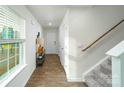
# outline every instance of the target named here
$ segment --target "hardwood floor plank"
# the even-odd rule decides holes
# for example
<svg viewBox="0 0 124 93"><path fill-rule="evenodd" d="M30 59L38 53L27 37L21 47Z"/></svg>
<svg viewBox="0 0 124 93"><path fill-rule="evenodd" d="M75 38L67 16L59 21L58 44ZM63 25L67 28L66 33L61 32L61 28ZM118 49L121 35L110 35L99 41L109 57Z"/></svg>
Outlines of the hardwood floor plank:
<svg viewBox="0 0 124 93"><path fill-rule="evenodd" d="M42 66L37 67L35 71L34 72L26 85L26 87L86 87L86 85L84 83L80 82L67 82L64 70L60 62L58 55L46 55L46 57L45 61Z"/></svg>

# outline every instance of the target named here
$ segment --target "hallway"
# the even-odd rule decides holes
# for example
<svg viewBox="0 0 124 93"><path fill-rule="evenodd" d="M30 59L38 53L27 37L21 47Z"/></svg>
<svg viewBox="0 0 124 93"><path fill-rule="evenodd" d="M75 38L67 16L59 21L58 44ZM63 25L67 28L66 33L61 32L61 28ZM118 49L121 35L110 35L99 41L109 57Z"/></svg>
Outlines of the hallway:
<svg viewBox="0 0 124 93"><path fill-rule="evenodd" d="M48 54L50 55L46 55L46 57L45 61L42 66L37 67L36 69L29 80L26 86L27 87L85 87L85 85L83 83L79 82L67 82L66 78L65 73L62 66L61 67L60 61L58 55Z"/></svg>

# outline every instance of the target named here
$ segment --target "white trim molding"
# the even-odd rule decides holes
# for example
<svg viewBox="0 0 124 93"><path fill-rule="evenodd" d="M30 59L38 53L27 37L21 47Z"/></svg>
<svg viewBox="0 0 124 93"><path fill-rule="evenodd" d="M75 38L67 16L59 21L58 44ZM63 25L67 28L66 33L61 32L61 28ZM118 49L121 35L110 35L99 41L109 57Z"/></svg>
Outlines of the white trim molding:
<svg viewBox="0 0 124 93"><path fill-rule="evenodd" d="M27 65L28 64L26 64L22 65L19 69L16 70L18 71L16 71L9 76L9 78L7 78L0 83L0 87L4 87L16 77Z"/></svg>
<svg viewBox="0 0 124 93"><path fill-rule="evenodd" d="M25 42L25 39L0 39L0 43L4 44L5 43L18 43Z"/></svg>
<svg viewBox="0 0 124 93"><path fill-rule="evenodd" d="M82 82L83 81L82 78L68 78L67 81L70 82Z"/></svg>

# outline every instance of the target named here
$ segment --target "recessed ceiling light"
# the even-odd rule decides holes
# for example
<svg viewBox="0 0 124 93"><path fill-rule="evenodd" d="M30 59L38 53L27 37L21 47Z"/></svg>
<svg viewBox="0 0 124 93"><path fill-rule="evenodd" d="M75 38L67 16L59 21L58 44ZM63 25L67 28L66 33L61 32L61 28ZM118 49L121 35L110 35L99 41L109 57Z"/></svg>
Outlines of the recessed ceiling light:
<svg viewBox="0 0 124 93"><path fill-rule="evenodd" d="M50 22L47 24L50 26L52 26L52 23Z"/></svg>

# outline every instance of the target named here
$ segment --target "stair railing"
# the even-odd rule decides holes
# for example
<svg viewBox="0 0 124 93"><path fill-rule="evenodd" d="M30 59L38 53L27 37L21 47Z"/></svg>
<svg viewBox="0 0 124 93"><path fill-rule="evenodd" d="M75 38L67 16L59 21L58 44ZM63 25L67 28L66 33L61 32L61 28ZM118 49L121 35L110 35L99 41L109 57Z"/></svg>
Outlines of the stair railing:
<svg viewBox="0 0 124 93"><path fill-rule="evenodd" d="M114 29L122 23L124 22L124 19L119 22L114 26L106 32L93 42L87 46L87 47L82 50L83 52L89 49L90 48L99 41L107 35L113 31L113 29Z"/></svg>

